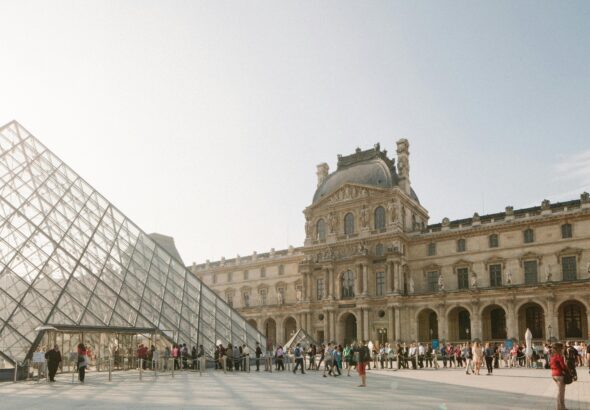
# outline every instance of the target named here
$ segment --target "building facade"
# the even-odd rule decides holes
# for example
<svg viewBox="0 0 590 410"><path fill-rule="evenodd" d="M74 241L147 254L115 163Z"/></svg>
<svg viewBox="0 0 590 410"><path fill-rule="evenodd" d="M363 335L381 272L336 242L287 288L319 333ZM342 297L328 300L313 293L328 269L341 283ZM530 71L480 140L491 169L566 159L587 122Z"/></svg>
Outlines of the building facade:
<svg viewBox="0 0 590 410"><path fill-rule="evenodd" d="M190 269L273 342L283 343L300 327L319 341L348 342L362 338L378 342L443 340L447 341L524 339L525 330L530 328L534 339L590 339L590 196L585 192L576 200L553 204L545 199L538 207L516 210L509 206L502 212L451 221L445 217L441 223L429 224L428 212L420 203L410 181L409 142L402 138L397 143L397 162L376 144L374 148L338 157L337 170L331 174L326 162L317 166L317 187L312 202L305 210L305 241L302 247L194 265Z"/></svg>

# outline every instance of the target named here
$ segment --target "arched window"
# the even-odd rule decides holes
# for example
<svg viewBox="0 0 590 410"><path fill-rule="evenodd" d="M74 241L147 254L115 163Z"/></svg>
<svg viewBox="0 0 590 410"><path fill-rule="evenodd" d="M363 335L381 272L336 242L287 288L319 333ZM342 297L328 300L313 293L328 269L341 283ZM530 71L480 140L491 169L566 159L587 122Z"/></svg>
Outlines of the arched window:
<svg viewBox="0 0 590 410"><path fill-rule="evenodd" d="M354 298L354 273L349 270L344 272L342 276L341 283L341 294L343 299L348 298Z"/></svg>
<svg viewBox="0 0 590 410"><path fill-rule="evenodd" d="M582 311L579 305L575 304L568 304L563 308L565 331L565 338L582 338Z"/></svg>
<svg viewBox="0 0 590 410"><path fill-rule="evenodd" d="M322 241L326 239L326 229L325 222L323 218L322 218L317 221L316 227L317 233L317 239Z"/></svg>
<svg viewBox="0 0 590 410"><path fill-rule="evenodd" d="M347 213L345 217L344 218L344 233L348 235L353 234L355 229L354 222L354 215L351 213Z"/></svg>
<svg viewBox="0 0 590 410"><path fill-rule="evenodd" d="M385 209L380 206L375 209L374 214L374 219L375 229L381 229L385 228Z"/></svg>

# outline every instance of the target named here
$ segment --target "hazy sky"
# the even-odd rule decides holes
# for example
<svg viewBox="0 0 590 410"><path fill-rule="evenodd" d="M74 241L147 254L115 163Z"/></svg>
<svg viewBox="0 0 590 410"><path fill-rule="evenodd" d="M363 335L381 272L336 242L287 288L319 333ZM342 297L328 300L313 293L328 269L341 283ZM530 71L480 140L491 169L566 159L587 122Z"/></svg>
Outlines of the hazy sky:
<svg viewBox="0 0 590 410"><path fill-rule="evenodd" d="M326 161L335 170L336 154L351 154L358 145L365 150L377 142L393 153L398 138L410 139L411 183L434 222L505 210L507 204L517 208L539 205L545 197L553 201L575 199L590 186L590 1L278 1L4 1L0 2L0 124L15 118L148 233L155 231L173 236L186 263L213 260L303 244L304 235L303 209L310 204L316 185L316 164Z"/></svg>

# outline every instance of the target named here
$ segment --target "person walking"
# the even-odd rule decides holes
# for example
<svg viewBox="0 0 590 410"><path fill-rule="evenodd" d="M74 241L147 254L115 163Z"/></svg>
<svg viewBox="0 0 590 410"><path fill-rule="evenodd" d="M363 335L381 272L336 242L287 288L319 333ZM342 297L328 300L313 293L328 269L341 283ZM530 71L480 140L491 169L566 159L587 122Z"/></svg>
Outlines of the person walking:
<svg viewBox="0 0 590 410"><path fill-rule="evenodd" d="M302 349L300 343L297 343L296 347L294 351L295 361L295 365L293 371L294 375L295 374L298 368L301 367L301 374L305 374L304 367L303 358L303 354Z"/></svg>
<svg viewBox="0 0 590 410"><path fill-rule="evenodd" d="M282 346L278 346L278 347L275 354L276 360L277 365L275 370L279 371L281 370L285 370L283 359L284 353Z"/></svg>
<svg viewBox="0 0 590 410"><path fill-rule="evenodd" d="M469 341L464 348L464 353L466 365L466 374L469 375L473 373L475 373L473 366L473 354L471 344Z"/></svg>
<svg viewBox="0 0 590 410"><path fill-rule="evenodd" d="M558 388L558 392L556 402L556 410L566 410L565 403L565 384L564 377L568 369L563 356L563 345L560 343L555 343L552 347L552 354L550 360L551 375Z"/></svg>
<svg viewBox="0 0 590 410"><path fill-rule="evenodd" d="M79 380L82 383L86 382L85 381L85 375L86 367L87 369L89 362L88 364L87 350L84 344L80 343L78 346L78 357L77 362L78 366Z"/></svg>
<svg viewBox="0 0 590 410"><path fill-rule="evenodd" d="M474 366L475 366L475 375L480 375L480 371L482 362L483 354L483 350L479 341L476 341L473 346L472 350Z"/></svg>
<svg viewBox="0 0 590 410"><path fill-rule="evenodd" d="M357 370L361 381L361 383L358 387L367 387L366 380L366 368L367 364L370 360L370 351L367 345L365 340L361 341L361 345L358 349L358 353L359 359L357 366Z"/></svg>
<svg viewBox="0 0 590 410"><path fill-rule="evenodd" d="M260 361L260 359L262 355L262 350L259 344L259 342L256 342L255 356L256 358L256 371L259 371Z"/></svg>
<svg viewBox="0 0 590 410"><path fill-rule="evenodd" d="M494 350L491 346L489 342L485 343L485 348L484 353L487 370L487 375L492 375L493 370Z"/></svg>
<svg viewBox="0 0 590 410"><path fill-rule="evenodd" d="M55 377L59 364L63 360L57 344L53 346L55 347L44 354L47 361L49 381L51 382L55 382Z"/></svg>
<svg viewBox="0 0 590 410"><path fill-rule="evenodd" d="M202 344L199 347L198 351L197 356L199 363L199 371L201 372L206 371L206 358L204 348Z"/></svg>

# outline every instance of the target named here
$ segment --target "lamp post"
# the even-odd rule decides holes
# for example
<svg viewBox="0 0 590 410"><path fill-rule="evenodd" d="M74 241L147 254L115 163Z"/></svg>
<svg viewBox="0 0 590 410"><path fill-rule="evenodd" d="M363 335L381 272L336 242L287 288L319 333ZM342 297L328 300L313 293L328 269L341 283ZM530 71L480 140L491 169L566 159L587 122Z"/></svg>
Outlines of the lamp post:
<svg viewBox="0 0 590 410"><path fill-rule="evenodd" d="M378 331L380 343L380 346L383 346L383 341L384 337L387 332L387 329L383 328L379 328Z"/></svg>
<svg viewBox="0 0 590 410"><path fill-rule="evenodd" d="M469 338L470 333L470 329L468 328L465 329L465 330L467 337L468 340L470 340L470 336Z"/></svg>
<svg viewBox="0 0 590 410"><path fill-rule="evenodd" d="M548 325L549 337L549 341L551 344L552 340L552 328L551 324Z"/></svg>

